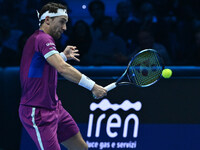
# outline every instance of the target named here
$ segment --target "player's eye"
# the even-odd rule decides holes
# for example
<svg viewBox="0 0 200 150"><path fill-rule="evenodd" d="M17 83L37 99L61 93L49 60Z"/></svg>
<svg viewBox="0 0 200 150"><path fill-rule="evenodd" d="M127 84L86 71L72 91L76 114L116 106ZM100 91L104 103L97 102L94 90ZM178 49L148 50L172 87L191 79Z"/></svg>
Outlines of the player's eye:
<svg viewBox="0 0 200 150"><path fill-rule="evenodd" d="M62 20L59 22L62 24L66 24L66 21Z"/></svg>

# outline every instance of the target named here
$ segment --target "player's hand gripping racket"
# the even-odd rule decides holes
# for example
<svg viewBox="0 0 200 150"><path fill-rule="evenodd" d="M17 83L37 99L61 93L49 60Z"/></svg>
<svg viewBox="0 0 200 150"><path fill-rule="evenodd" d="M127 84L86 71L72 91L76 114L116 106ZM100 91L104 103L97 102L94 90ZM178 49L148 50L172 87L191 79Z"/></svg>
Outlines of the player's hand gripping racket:
<svg viewBox="0 0 200 150"><path fill-rule="evenodd" d="M110 84L105 87L104 88L108 91L109 91L117 87L117 86L133 84L139 87L146 87L151 85L155 83L160 79L162 72L163 68L164 70L164 65L163 60L160 55L156 50L150 49L145 49L136 54L131 60L128 65L127 68L120 78L117 81ZM125 82L122 81L126 80L125 81Z"/></svg>

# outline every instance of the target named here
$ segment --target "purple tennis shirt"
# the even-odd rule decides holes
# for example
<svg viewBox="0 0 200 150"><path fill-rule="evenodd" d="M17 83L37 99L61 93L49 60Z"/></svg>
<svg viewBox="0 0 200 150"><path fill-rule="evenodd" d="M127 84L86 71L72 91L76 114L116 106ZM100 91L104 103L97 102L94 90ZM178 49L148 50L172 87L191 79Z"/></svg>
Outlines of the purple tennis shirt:
<svg viewBox="0 0 200 150"><path fill-rule="evenodd" d="M56 93L57 83L57 73L56 69L49 64L46 60L49 57L54 54L59 53L56 48L54 39L48 34L47 34L40 30L36 30L35 33L30 36L25 45L22 56L20 67L20 79L22 91L21 101L20 104L23 105L35 107L41 107L49 109L55 109L57 105L58 99L58 97Z"/></svg>

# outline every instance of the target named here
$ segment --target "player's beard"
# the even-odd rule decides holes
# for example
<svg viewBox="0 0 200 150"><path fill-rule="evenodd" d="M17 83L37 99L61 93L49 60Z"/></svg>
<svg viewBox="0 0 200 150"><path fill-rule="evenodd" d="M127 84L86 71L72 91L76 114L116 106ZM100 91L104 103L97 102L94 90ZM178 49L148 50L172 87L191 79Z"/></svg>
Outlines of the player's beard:
<svg viewBox="0 0 200 150"><path fill-rule="evenodd" d="M56 40L60 38L62 34L62 31L58 30L50 30L50 33L49 34Z"/></svg>

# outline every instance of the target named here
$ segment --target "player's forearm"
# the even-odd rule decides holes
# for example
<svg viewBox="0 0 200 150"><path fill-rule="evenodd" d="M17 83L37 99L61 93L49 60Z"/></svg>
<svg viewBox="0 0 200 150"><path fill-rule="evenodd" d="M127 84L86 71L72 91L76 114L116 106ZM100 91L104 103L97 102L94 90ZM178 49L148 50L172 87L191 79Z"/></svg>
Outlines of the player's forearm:
<svg viewBox="0 0 200 150"><path fill-rule="evenodd" d="M88 78L88 77L81 73L76 69L70 65L66 63L67 64L64 64L62 69L61 70L63 71L59 71L60 74L68 80L72 82L76 83L81 86L91 91L93 88L95 84L95 82Z"/></svg>
<svg viewBox="0 0 200 150"><path fill-rule="evenodd" d="M66 63L67 64L65 64L62 66L61 67L58 71L64 78L68 80L77 84L78 84L81 79L82 74L76 69L70 65Z"/></svg>
<svg viewBox="0 0 200 150"><path fill-rule="evenodd" d="M47 58L47 60L49 63L51 65L66 79L77 84L79 84L79 85L84 87L89 90L92 90L94 86L95 82L91 80L83 74L81 73L76 69L69 64L65 62L64 61L60 55L59 54L55 54Z"/></svg>

